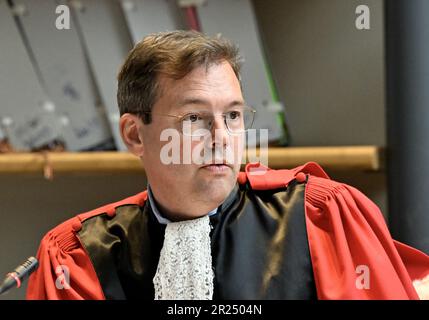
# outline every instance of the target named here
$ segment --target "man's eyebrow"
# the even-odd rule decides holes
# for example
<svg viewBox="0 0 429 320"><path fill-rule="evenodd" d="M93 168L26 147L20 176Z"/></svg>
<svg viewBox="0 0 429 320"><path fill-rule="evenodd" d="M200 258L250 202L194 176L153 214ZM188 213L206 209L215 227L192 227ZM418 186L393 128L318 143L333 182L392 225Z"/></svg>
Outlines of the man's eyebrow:
<svg viewBox="0 0 429 320"><path fill-rule="evenodd" d="M211 104L208 100L197 98L187 98L185 99L180 101L178 105L180 107L182 107L188 105L198 105L211 106ZM241 100L233 100L227 105L227 109L228 108L236 106L244 106L245 104L245 102Z"/></svg>
<svg viewBox="0 0 429 320"><path fill-rule="evenodd" d="M198 98L185 98L179 102L179 107L182 107L188 105L193 105L193 104L210 106L210 102L207 100L202 99Z"/></svg>

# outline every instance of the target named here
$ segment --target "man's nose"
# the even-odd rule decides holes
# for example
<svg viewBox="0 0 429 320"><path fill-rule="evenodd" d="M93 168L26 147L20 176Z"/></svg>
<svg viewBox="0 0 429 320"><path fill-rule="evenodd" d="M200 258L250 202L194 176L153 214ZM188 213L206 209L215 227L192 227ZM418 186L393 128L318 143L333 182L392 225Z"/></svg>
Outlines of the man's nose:
<svg viewBox="0 0 429 320"><path fill-rule="evenodd" d="M212 129L211 127L212 145L213 147L218 146L224 146L228 145L230 136L223 116L219 115L214 117L213 122Z"/></svg>

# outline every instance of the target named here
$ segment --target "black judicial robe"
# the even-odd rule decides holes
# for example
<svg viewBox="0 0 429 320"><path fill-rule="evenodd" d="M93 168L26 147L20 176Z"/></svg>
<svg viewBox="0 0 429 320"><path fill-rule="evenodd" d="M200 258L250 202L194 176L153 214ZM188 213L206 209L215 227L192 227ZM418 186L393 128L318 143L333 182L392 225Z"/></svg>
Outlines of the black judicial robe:
<svg viewBox="0 0 429 320"><path fill-rule="evenodd" d="M259 164L247 164L245 172L240 173L236 186L215 214L210 217L212 256L214 275L214 299L419 299L412 282L429 276L429 256L392 239L377 206L355 188L331 180L316 163L308 163L291 170L271 170ZM42 241L37 256L41 266L30 278L27 294L27 299L154 299L153 278L155 274L164 237L165 225L159 224L151 209L145 191L134 196L74 217L48 232ZM362 269L369 274L362 278ZM366 286L361 284L362 279L368 282Z"/></svg>

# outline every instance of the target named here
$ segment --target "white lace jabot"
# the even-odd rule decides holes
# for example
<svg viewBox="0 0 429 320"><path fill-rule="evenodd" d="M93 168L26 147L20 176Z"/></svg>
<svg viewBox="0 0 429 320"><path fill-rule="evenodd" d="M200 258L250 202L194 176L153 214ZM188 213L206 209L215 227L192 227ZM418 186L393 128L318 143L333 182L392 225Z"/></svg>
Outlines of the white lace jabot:
<svg viewBox="0 0 429 320"><path fill-rule="evenodd" d="M171 222L166 225L164 240L156 273L153 279L155 291L155 300L211 300L213 296L213 281L214 275L212 267L212 262L210 240L210 221L208 215L201 217L201 218L177 222Z"/></svg>

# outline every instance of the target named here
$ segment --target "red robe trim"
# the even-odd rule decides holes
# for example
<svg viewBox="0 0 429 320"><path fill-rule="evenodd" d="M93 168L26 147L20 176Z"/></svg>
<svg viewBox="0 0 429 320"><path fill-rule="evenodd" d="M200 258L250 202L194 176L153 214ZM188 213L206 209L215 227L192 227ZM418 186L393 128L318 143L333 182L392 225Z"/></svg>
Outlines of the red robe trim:
<svg viewBox="0 0 429 320"><path fill-rule="evenodd" d="M244 183L248 180L253 190L262 190L286 187L294 178L300 182L306 181L305 202L306 222L308 239L318 297L320 299L420 299L412 282L429 276L429 256L415 249L393 240L388 230L383 217L377 206L358 190L350 186L330 180L327 174L315 163L311 162L291 170L272 170L257 164L247 164L245 172L240 173L238 179L239 183ZM127 204L143 205L147 196L145 191L132 197L77 216L56 227L43 238L37 255L40 264L38 269L30 278L27 294L27 299L105 299L104 295L91 262L75 233L80 230L83 221L96 215L103 214L114 215L116 207ZM61 273L59 280L55 270L62 265L69 267L70 289L61 289Z"/></svg>

